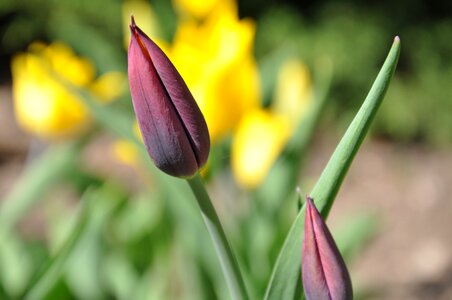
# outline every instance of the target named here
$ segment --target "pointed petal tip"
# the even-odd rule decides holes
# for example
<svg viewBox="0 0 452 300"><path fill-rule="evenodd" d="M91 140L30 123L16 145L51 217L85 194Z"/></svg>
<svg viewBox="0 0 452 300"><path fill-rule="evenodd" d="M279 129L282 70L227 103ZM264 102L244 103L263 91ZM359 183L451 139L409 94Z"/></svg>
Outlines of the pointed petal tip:
<svg viewBox="0 0 452 300"><path fill-rule="evenodd" d="M353 294L350 276L344 261L328 229L316 207L311 197L306 195L306 207L305 228L302 257L302 281L305 293L306 299L334 299L347 300L352 299Z"/></svg>
<svg viewBox="0 0 452 300"><path fill-rule="evenodd" d="M147 149L156 166L165 173L178 177L186 177L193 176L199 168L203 166L207 160L210 148L210 141L207 126L201 112L194 99L180 75L162 50L140 29L132 14L130 26L131 35L128 56L128 66L129 82L134 108Z"/></svg>
<svg viewBox="0 0 452 300"><path fill-rule="evenodd" d="M136 32L137 28L138 28L135 21L133 14L131 14L131 22L129 26L130 29L132 33L135 32Z"/></svg>

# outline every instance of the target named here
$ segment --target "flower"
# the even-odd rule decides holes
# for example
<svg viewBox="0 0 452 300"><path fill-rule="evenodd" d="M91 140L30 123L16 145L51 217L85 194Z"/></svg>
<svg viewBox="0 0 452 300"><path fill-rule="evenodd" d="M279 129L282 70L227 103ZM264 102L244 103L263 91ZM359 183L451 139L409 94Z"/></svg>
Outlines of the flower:
<svg viewBox="0 0 452 300"><path fill-rule="evenodd" d="M273 164L281 153L296 127L307 111L311 103L312 86L307 68L303 63L296 59L288 59L281 67L278 73L273 104L265 110L260 108L246 112L240 122L233 138L232 151L232 169L236 180L243 187L251 189L256 188L265 178Z"/></svg>
<svg viewBox="0 0 452 300"><path fill-rule="evenodd" d="M307 300L329 299L334 300L341 300L352 299L353 294L350 277L344 261L327 227L310 197L306 197L306 211L303 248L302 257L302 279L305 295Z"/></svg>
<svg viewBox="0 0 452 300"><path fill-rule="evenodd" d="M196 18L201 19L205 18L214 8L218 3L225 0L173 0L173 4L177 11L181 12L183 14L187 14Z"/></svg>
<svg viewBox="0 0 452 300"><path fill-rule="evenodd" d="M212 142L215 143L235 131L239 122L244 115L260 106L260 80L256 62L253 55L253 45L255 29L255 24L249 19L239 20L236 3L230 0L218 1L202 23L192 19L183 19L179 24L172 43L167 53L192 92L207 122Z"/></svg>
<svg viewBox="0 0 452 300"><path fill-rule="evenodd" d="M158 39L153 39L156 43L170 59L186 82L205 118L212 143L216 143L228 135L235 132L240 121L246 113L259 108L261 99L260 90L260 80L257 65L253 55L253 44L255 29L255 23L249 19L238 19L237 4L231 0L213 0L212 5L203 17L203 22L199 22L193 18L185 18L180 16L178 26L172 42L168 45ZM184 0L183 9L187 13L195 13L188 7L196 4L196 1ZM122 11L140 10L127 7ZM141 2L129 1L134 4Z"/></svg>
<svg viewBox="0 0 452 300"><path fill-rule="evenodd" d="M136 168L139 167L140 161L139 154L139 150L135 144L129 140L125 139L117 139L112 143L111 147L111 151L115 158L120 162L127 166ZM138 123L135 120L133 128L133 134L143 143L143 138L142 138Z"/></svg>
<svg viewBox="0 0 452 300"><path fill-rule="evenodd" d="M276 114L286 117L294 128L304 116L310 106L312 99L312 85L310 73L306 65L298 59L291 58L284 62L280 68L278 74L272 109Z"/></svg>
<svg viewBox="0 0 452 300"><path fill-rule="evenodd" d="M210 148L209 132L203 116L187 86L178 72L166 55L146 34L139 29L133 18L130 26L131 32L131 39L128 54L128 70L129 82L134 109L146 148L156 166L167 174L179 177L191 177L204 165L207 160Z"/></svg>
<svg viewBox="0 0 452 300"><path fill-rule="evenodd" d="M18 124L25 130L41 138L48 139L54 139L74 136L82 132L89 124L91 119L88 110L77 95L70 92L53 77L52 71L76 87L90 90L100 101L107 102L111 101L120 95L124 78L123 74L116 72L107 73L96 80L94 67L87 59L76 56L68 46L58 42L47 45L36 42L30 45L28 52L16 55L12 61L13 93L15 113Z"/></svg>
<svg viewBox="0 0 452 300"><path fill-rule="evenodd" d="M235 135L232 150L232 166L236 180L243 186L251 188L258 186L268 172L273 162L280 153L289 136L289 130L290 126L287 119L272 113L269 110L258 109L245 115L239 125L239 129Z"/></svg>

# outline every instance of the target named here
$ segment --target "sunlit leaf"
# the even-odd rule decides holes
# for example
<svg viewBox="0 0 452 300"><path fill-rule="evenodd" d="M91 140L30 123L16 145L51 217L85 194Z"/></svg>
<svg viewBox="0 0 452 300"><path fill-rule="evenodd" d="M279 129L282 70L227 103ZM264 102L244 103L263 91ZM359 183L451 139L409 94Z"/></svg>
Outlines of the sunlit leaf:
<svg viewBox="0 0 452 300"><path fill-rule="evenodd" d="M365 100L337 147L312 191L310 195L314 200L320 212L326 217L334 201L336 195L355 155L365 136L389 85L391 79L396 67L400 50L400 39L396 37L387 58ZM266 293L265 299L294 299L301 283L300 280L300 265L303 234L303 227L305 211L304 206L298 214L290 230L276 262Z"/></svg>

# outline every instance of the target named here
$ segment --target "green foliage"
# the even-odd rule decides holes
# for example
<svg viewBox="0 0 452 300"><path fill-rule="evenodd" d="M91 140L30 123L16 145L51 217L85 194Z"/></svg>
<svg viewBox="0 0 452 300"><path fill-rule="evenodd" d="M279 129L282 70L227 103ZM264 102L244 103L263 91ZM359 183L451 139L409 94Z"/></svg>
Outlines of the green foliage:
<svg viewBox="0 0 452 300"><path fill-rule="evenodd" d="M399 35L408 46L401 57L400 72L395 76L394 85L388 95L388 101L384 104L373 129L374 134L387 137L399 142L425 142L432 145L444 145L452 143L450 110L452 91L447 85L452 79L452 64L449 58L452 48L452 23L449 18L441 18L425 14L421 5L417 6L417 15L404 16L407 7L373 9L355 6L319 2L316 12L307 17L290 7L273 7L260 16L256 45L257 56L264 58L272 51L279 48L290 48L312 65L321 57L328 57L333 61L335 74L331 91L330 111L328 124L339 124L344 128L353 111L361 104L357 100L364 91L368 89L368 82L373 79L369 75L378 71L378 65L374 63L383 57L385 40L388 35Z"/></svg>
<svg viewBox="0 0 452 300"><path fill-rule="evenodd" d="M318 181L309 195L316 201L316 205L324 217L328 215L337 193L352 161L364 138L388 88L391 79L396 67L400 50L400 44L398 36L395 40L386 60L371 89L363 104L345 133L335 150ZM266 299L292 299L296 298L297 286L301 284L299 280L302 238L305 211L303 207L298 214L286 239L273 271L272 276L266 294Z"/></svg>
<svg viewBox="0 0 452 300"><path fill-rule="evenodd" d="M151 163L141 142L133 133L133 118L128 94L112 105L100 105L88 91L74 87L60 78L54 77L64 86L83 99L94 119L94 130L78 141L52 145L29 165L11 192L2 199L0 209L0 299L7 299L117 299L229 299L228 287L195 199L186 183L159 173ZM303 20L295 10L275 9L259 18L256 51L261 69L265 104L270 104L277 70L286 57L295 55L303 57L313 66L315 86L314 102L263 184L253 192L240 190L231 181L227 163L219 163L211 168L207 177L207 189L213 195L214 205L224 226L251 298L262 299L268 287L267 298L278 299L292 299L300 293L299 264L302 234L303 208L299 212L294 189L314 135L325 111L348 122L356 104L368 86L386 47L388 38L380 18L354 12L352 18L343 11L325 12L316 23L311 20ZM38 38L50 41L61 40L71 44L77 52L91 59L100 73L112 70L126 70L120 18L120 1L5 0L0 3L0 17L7 16L11 21L2 21L2 55L24 49L28 43ZM383 114L378 120L378 132L409 140L420 135L433 143L444 141L452 128L452 121L445 117L447 104L440 106L448 93L438 85L447 86L452 75L445 59L450 49L450 25L446 22L436 26L433 35L414 29L406 38L420 37L417 46L402 58L403 70L389 95L391 104L383 107ZM388 85L397 61L398 47L396 43L371 92L312 193L322 212L327 215L340 185L380 103ZM139 188L130 188L106 174L100 175L89 169L82 158L88 145L104 134L129 141L137 147L138 165L129 181L145 181ZM338 243L345 255L350 257L374 232L373 217L357 217L352 230L347 229ZM18 226L34 208L44 216L43 236L28 238ZM153 3L164 25L163 36L171 39L175 28L174 13L166 0ZM72 192L71 210L53 209L47 196L59 188L67 189ZM215 157L219 161L230 155L228 147L217 146ZM423 112L435 112L439 117L432 121ZM412 86L422 87L422 94Z"/></svg>

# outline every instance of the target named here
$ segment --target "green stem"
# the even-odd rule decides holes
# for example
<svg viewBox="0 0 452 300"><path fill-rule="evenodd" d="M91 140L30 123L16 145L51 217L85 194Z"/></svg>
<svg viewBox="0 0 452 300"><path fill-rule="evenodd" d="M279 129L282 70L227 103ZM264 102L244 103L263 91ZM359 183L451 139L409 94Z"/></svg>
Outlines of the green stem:
<svg viewBox="0 0 452 300"><path fill-rule="evenodd" d="M240 271L239 265L234 255L223 228L211 200L198 173L193 177L186 180L188 182L194 194L200 208L205 223L212 240L218 256L220 260L220 263L233 299L249 299L248 295L242 275Z"/></svg>

